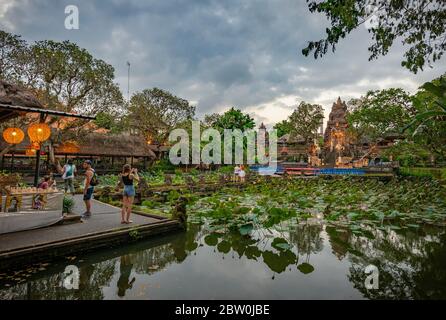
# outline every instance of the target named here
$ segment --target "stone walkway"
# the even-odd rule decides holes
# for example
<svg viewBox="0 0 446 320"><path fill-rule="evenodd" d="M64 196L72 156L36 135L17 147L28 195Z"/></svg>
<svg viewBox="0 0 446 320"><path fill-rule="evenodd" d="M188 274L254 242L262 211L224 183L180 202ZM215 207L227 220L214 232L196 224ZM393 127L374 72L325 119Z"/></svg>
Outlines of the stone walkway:
<svg viewBox="0 0 446 320"><path fill-rule="evenodd" d="M3 256L9 256L10 252L48 245L81 238L102 235L100 234L114 233L121 230L135 229L152 225L162 224L164 222L173 222L164 218L158 218L135 214L132 215L131 219L135 223L128 225L121 224L120 209L94 200L92 202L92 216L82 222L64 225L57 225L45 228L8 234L0 235L0 263ZM81 195L75 195L75 201L74 214L80 215L86 210Z"/></svg>

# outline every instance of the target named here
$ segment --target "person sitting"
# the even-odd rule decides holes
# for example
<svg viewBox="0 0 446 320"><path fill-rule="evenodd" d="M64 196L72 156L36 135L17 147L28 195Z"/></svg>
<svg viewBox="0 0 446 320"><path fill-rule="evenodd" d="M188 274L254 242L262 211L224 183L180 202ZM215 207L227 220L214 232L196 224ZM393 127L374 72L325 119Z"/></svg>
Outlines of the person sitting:
<svg viewBox="0 0 446 320"><path fill-rule="evenodd" d="M45 176L39 184L38 187L40 189L46 190L47 189L50 187L51 180L50 176Z"/></svg>

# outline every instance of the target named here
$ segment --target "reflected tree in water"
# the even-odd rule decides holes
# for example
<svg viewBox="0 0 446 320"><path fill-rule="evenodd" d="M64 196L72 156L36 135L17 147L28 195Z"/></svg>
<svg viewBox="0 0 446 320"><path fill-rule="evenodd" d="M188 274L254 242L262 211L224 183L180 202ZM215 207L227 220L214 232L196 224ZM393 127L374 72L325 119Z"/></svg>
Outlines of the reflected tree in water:
<svg viewBox="0 0 446 320"><path fill-rule="evenodd" d="M341 253L348 257L351 263L349 279L355 288L361 292L366 298L373 299L446 299L446 275L444 271L446 267L446 235L444 231L427 227L417 230L406 229L402 230L370 230L371 235L367 237L350 233L340 232L332 228L327 227L327 234L329 235L333 250L337 256ZM366 279L365 268L369 265L375 265L379 271L379 290L367 290L364 283Z"/></svg>

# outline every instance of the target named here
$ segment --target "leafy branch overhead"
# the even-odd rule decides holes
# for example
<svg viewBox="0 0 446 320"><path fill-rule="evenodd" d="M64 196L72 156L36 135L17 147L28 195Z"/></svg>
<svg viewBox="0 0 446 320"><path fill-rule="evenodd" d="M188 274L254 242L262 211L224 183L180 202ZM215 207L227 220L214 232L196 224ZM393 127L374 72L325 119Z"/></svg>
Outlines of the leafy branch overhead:
<svg viewBox="0 0 446 320"><path fill-rule="evenodd" d="M372 36L373 43L369 48L370 55L369 60L373 60L388 53L396 40L401 39L403 45L408 47L401 65L415 73L441 59L446 49L446 1L442 0L340 0L327 0L321 1L307 0L310 12L324 13L332 25L326 31L326 38L316 41L309 41L308 46L301 51L307 57L311 52L316 59L325 55L330 48L334 53L338 42L360 26L364 25Z"/></svg>

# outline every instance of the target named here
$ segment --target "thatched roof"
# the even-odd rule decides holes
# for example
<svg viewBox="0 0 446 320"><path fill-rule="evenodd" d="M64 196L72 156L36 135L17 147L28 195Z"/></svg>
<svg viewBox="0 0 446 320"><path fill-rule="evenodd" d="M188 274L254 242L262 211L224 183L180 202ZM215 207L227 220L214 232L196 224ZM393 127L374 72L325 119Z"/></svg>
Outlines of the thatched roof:
<svg viewBox="0 0 446 320"><path fill-rule="evenodd" d="M154 159L156 158L156 152L160 152L157 147L148 145L145 140L137 136L132 136L123 134L117 135L93 133L89 133L82 141L76 141L75 143L78 147L77 152L73 153L66 151L71 148L66 148L63 143L55 147L55 151L56 155L72 154L76 156L98 156L135 157L150 157ZM30 144L29 138L26 136L22 143L14 147L15 153L24 153ZM0 150L9 145L1 138L0 145ZM68 144L72 143L70 140Z"/></svg>
<svg viewBox="0 0 446 320"><path fill-rule="evenodd" d="M154 147L147 144L147 141L141 137L127 134L118 134L120 135L107 134L91 133L78 142L80 149L79 154L86 155L95 155L99 156L103 155L108 156L124 156L147 157L156 158ZM57 154L57 147L56 152Z"/></svg>
<svg viewBox="0 0 446 320"><path fill-rule="evenodd" d="M19 112L1 108L1 105L8 106L15 106L33 108L43 108L42 104L38 100L32 92L28 90L12 84L6 82L0 79L0 121L5 121L19 115Z"/></svg>
<svg viewBox="0 0 446 320"><path fill-rule="evenodd" d="M305 142L305 139L302 137L298 135L285 134L285 135L279 138L278 141L279 143L284 144L301 144Z"/></svg>

